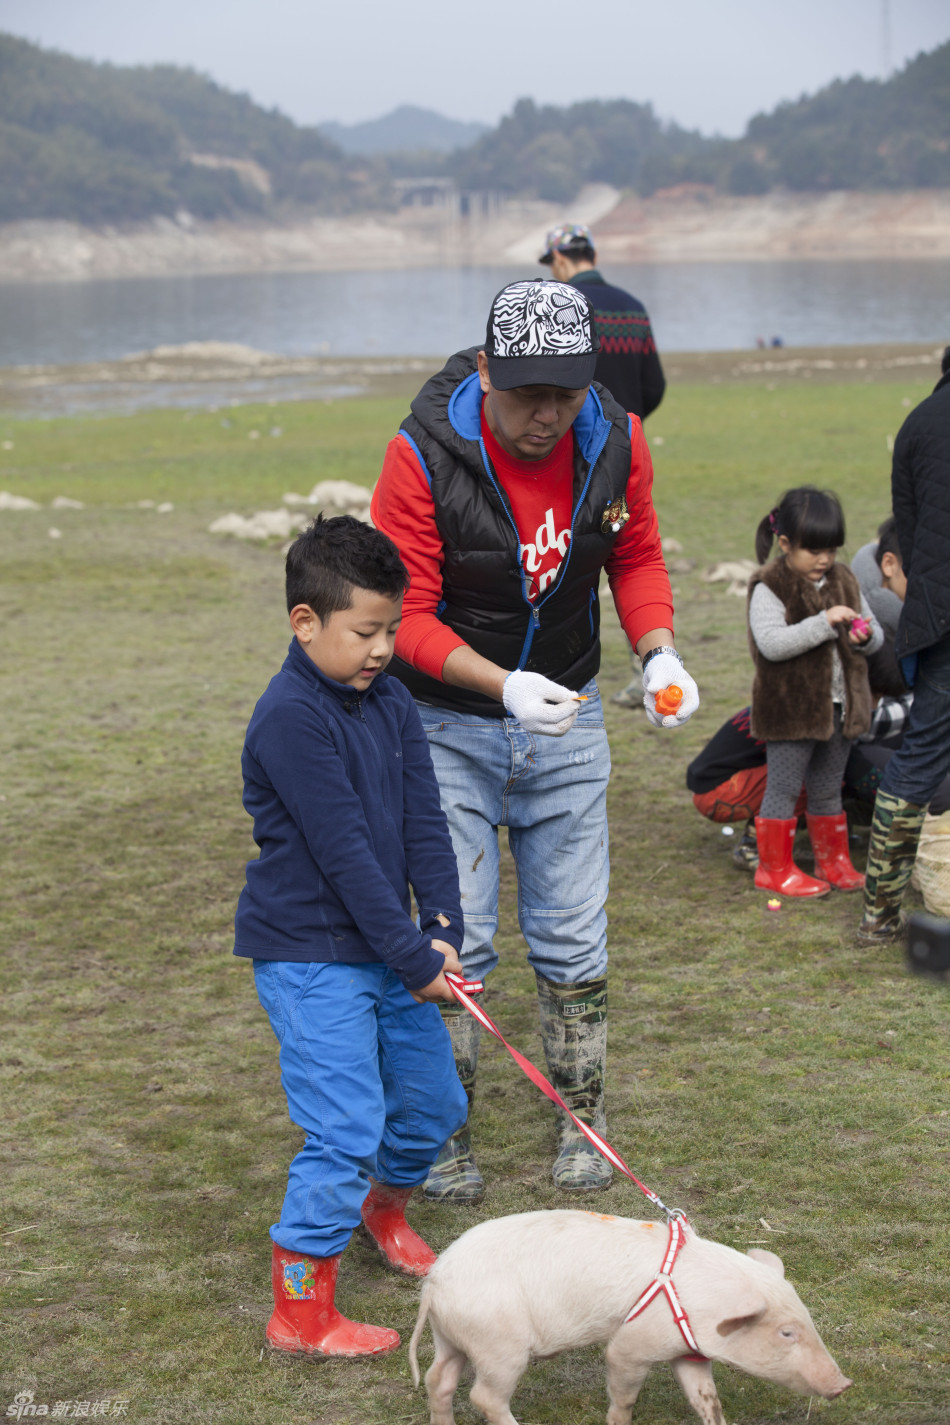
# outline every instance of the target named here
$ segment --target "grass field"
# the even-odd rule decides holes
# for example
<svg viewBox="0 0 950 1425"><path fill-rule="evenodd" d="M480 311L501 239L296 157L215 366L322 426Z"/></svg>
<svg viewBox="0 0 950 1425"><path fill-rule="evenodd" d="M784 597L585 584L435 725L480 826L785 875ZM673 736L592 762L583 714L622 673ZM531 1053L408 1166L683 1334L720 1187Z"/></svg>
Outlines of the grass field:
<svg viewBox="0 0 950 1425"><path fill-rule="evenodd" d="M299 1133L287 1120L271 1031L256 1001L249 964L230 957L232 913L254 845L240 799L240 748L249 712L288 644L279 549L237 543L206 532L217 514L276 507L282 494L330 477L372 483L410 392L387 399L33 422L0 416L0 489L36 499L41 511L0 511L2 941L4 989L0 1353L0 1415L20 1390L47 1404L122 1402L131 1421L370 1425L427 1420L423 1396L412 1391L405 1349L371 1364L300 1360L261 1353L269 1302L269 1237ZM950 1420L947 1324L950 1260L946 1227L950 1133L947 988L907 975L899 951L859 949L851 935L860 909L851 895L770 914L717 829L696 816L684 784L685 765L725 717L746 702L750 680L742 601L698 577L708 563L751 555L754 525L786 486L812 480L840 492L854 551L889 511L887 439L933 383L918 371L871 384L681 381L649 424L662 529L697 567L675 575L678 643L704 697L700 713L676 734L651 730L642 716L606 703L613 752L609 1137L634 1170L710 1238L776 1249L853 1388L837 1402L809 1401L723 1368L716 1372L729 1425L824 1418L845 1425L939 1425ZM548 1108L497 1045L485 1050L474 1129L489 1192L475 1210L416 1205L409 1214L437 1250L485 1216L561 1204L548 1176L554 1132ZM532 1366L513 1401L521 1422L592 1425L606 1414L602 1352L593 1348ZM352 1315L411 1332L418 1290L385 1272L359 1235L342 1262L340 1304ZM503 965L491 982L490 1010L519 1048L540 1056L532 982L516 925L511 872L503 889ZM645 1385L634 1420L671 1425L694 1418L664 1367ZM614 618L608 616L601 684L606 696L626 682L630 661ZM598 1209L650 1216L634 1187L617 1180ZM85 508L49 509L64 494ZM460 1393L459 1422L477 1419Z"/></svg>

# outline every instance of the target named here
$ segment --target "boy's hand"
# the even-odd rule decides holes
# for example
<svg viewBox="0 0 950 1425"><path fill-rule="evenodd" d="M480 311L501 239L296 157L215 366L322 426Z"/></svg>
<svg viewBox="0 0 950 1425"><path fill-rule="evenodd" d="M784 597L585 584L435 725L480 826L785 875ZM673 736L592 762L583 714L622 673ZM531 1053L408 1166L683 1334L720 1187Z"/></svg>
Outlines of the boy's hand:
<svg viewBox="0 0 950 1425"><path fill-rule="evenodd" d="M445 961L443 969L435 979L428 984L410 992L413 999L419 1003L441 1000L455 1003L456 997L445 979L445 971L453 972L461 976L465 975L456 950L446 942L433 938L432 947L444 955Z"/></svg>

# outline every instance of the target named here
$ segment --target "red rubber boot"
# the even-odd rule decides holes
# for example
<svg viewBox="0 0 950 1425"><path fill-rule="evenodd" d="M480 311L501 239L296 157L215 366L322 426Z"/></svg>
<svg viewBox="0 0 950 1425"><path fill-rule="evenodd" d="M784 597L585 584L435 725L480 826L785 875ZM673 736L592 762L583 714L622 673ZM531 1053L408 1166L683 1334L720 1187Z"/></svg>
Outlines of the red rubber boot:
<svg viewBox="0 0 950 1425"><path fill-rule="evenodd" d="M814 852L816 873L828 882L833 887L842 891L857 891L865 886L865 876L854 869L850 859L846 813L843 811L832 816L807 816L806 820Z"/></svg>
<svg viewBox="0 0 950 1425"><path fill-rule="evenodd" d="M755 887L772 891L785 896L818 898L828 894L831 889L827 881L814 878L802 871L794 864L792 854L797 820L795 816L786 820L756 818L756 836L759 853L759 865L755 873Z"/></svg>
<svg viewBox="0 0 950 1425"><path fill-rule="evenodd" d="M370 1191L362 1206L362 1218L365 1226L387 1263L402 1274L418 1277L426 1276L436 1260L436 1255L406 1221L405 1209L414 1187L399 1187L370 1179Z"/></svg>
<svg viewBox="0 0 950 1425"><path fill-rule="evenodd" d="M272 1255L272 1282L275 1308L266 1330L267 1344L275 1349L290 1352L330 1356L352 1357L387 1353L400 1346L400 1337L395 1330L354 1322L342 1315L333 1304L340 1256L318 1259L287 1251L274 1244Z"/></svg>

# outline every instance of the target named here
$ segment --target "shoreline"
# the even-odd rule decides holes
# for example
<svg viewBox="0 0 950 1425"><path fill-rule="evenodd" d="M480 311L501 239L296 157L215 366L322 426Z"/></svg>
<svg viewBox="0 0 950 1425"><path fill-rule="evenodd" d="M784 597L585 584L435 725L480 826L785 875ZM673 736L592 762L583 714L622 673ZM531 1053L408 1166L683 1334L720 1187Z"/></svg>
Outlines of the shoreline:
<svg viewBox="0 0 950 1425"><path fill-rule="evenodd" d="M592 227L602 263L674 264L687 262L864 260L917 261L950 259L950 188L885 193L770 194L754 198L727 197L699 185L685 185L642 199L624 196L606 185L589 185L570 205L499 199L478 215L463 217L451 206L313 218L285 224L200 222L187 214L122 228L87 228L75 223L34 221L0 224L0 283L75 282L132 278L290 272L401 270L430 267L499 266L535 261L546 231L560 221L585 222Z"/></svg>
<svg viewBox="0 0 950 1425"><path fill-rule="evenodd" d="M366 397L410 400L427 377L439 369L446 357L323 357L289 358L227 343L207 342L159 348L117 360L75 365L40 365L0 368L0 414L31 419L82 414L121 414L143 409L212 407L308 400L329 401ZM669 384L812 384L937 382L943 346L917 343L664 353L664 367Z"/></svg>

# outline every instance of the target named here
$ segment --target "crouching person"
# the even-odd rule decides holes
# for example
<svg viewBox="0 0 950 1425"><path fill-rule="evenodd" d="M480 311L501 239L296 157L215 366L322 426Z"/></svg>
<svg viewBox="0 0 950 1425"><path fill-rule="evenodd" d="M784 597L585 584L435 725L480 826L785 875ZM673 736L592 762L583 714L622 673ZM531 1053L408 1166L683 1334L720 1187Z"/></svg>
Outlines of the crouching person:
<svg viewBox="0 0 950 1425"><path fill-rule="evenodd" d="M287 658L255 707L243 749L244 806L253 818L260 859L250 862L236 915L235 954L253 959L257 992L279 1042L281 1078L292 1120L304 1130L305 1143L291 1164L280 1220L271 1229L274 1306L266 1341L278 1350L334 1356L378 1355L400 1345L395 1330L351 1322L333 1304L340 1257L361 1219L389 1266L410 1276L425 1276L436 1256L404 1220L407 1201L434 1161L442 1143L466 1121L466 1098L454 1066L450 1040L435 1002L452 999L444 971L458 971L463 928L456 863L420 718L406 689L384 671L392 655L408 574L389 538L346 515L313 523L288 551L286 589L293 638ZM411 915L410 884L419 909L418 922Z"/></svg>

